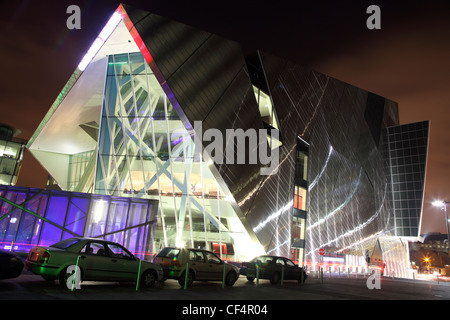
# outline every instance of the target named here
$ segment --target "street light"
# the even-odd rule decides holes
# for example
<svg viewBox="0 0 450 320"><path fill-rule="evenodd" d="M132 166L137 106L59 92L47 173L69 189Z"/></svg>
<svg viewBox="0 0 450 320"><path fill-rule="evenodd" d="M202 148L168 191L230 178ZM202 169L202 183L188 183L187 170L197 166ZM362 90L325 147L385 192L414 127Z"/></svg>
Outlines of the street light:
<svg viewBox="0 0 450 320"><path fill-rule="evenodd" d="M440 207L442 211L443 209L445 213L445 219L447 231L447 239L448 237L447 247L449 255L450 255L450 241L449 226L448 222L449 222L447 210L447 203L448 205L449 201L440 201L438 200L433 202L433 206Z"/></svg>

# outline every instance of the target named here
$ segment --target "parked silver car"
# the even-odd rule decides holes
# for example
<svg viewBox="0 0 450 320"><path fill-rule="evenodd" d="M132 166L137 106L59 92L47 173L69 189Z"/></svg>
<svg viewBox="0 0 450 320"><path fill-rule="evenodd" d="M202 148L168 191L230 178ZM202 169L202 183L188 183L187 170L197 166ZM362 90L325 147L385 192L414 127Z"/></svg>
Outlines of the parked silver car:
<svg viewBox="0 0 450 320"><path fill-rule="evenodd" d="M166 247L159 252L155 257L153 262L158 264L164 269L164 279L176 279L182 287L185 285L187 263L188 265L187 286L191 285L193 281L197 280L202 281L224 281L227 286L233 286L239 276L239 268L222 260L212 252L206 250L189 248L182 248Z"/></svg>

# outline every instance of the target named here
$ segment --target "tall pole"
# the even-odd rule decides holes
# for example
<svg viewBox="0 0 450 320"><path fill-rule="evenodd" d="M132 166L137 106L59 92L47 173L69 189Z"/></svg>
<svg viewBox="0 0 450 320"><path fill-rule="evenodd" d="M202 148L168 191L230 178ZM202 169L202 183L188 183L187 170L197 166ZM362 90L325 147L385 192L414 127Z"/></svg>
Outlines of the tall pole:
<svg viewBox="0 0 450 320"><path fill-rule="evenodd" d="M448 254L450 257L450 239L448 219L447 207L448 201L443 201L443 203L446 219L447 237L448 242L447 244Z"/></svg>
<svg viewBox="0 0 450 320"><path fill-rule="evenodd" d="M449 201L445 201L445 200L443 201L436 201L432 203L434 204L432 205L441 207L441 210L444 210L445 214L446 225L447 235L447 251L449 252L447 252L450 256L450 241L449 224L447 208L447 204L449 204Z"/></svg>

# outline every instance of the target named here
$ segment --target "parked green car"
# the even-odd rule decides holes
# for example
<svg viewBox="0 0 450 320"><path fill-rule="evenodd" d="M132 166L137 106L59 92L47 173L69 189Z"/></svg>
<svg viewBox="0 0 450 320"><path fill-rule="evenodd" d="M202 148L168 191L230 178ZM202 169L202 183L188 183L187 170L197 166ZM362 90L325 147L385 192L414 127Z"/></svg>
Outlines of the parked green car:
<svg viewBox="0 0 450 320"><path fill-rule="evenodd" d="M59 280L60 286L68 288L67 282L71 274L67 271L73 269L77 264L81 272L80 281L105 281L134 282L138 281L138 272L140 269L139 280L140 286L148 288L153 286L155 282L163 280L163 271L160 265L138 259L132 255L129 251L119 244L112 242L98 239L84 238L71 238L57 243L48 247L35 247L30 250L25 265L26 269L35 274L40 275L47 280Z"/></svg>

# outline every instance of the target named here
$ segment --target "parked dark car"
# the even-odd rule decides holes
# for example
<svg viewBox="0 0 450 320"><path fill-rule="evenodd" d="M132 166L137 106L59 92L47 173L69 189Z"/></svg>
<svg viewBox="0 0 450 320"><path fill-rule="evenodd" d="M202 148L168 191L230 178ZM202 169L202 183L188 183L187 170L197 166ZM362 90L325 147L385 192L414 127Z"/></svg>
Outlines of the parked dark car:
<svg viewBox="0 0 450 320"><path fill-rule="evenodd" d="M255 258L249 262L243 262L240 270L240 274L247 277L247 280L253 282L256 278L269 280L273 284L278 284L283 276L283 280L296 280L300 283L306 281L307 277L306 272L295 264L288 258L276 256L270 256L260 256Z"/></svg>
<svg viewBox="0 0 450 320"><path fill-rule="evenodd" d="M34 247L29 253L26 262L26 269L36 274L40 275L47 280L53 280L57 279L64 288L69 275L67 271L67 267L75 265L78 259L78 265L81 271L81 281L104 281L133 282L137 281L138 270L140 271L139 278L141 287L150 287L154 285L155 281L162 281L163 277L163 270L159 265L146 261L140 260L135 257L125 248L119 244L112 242L98 239L82 238L71 238L57 243L48 247Z"/></svg>
<svg viewBox="0 0 450 320"><path fill-rule="evenodd" d="M17 278L21 273L24 267L24 264L19 256L13 252L5 251L0 249L0 279Z"/></svg>
<svg viewBox="0 0 450 320"><path fill-rule="evenodd" d="M190 286L194 280L205 281L222 281L225 275L225 284L228 286L233 286L239 276L239 268L223 261L216 255L212 252L206 250L189 248L183 248L165 247L155 257L153 261L159 264L164 269L164 279L176 279L182 287L184 286L186 275L186 267L189 263L189 271L186 286Z"/></svg>

